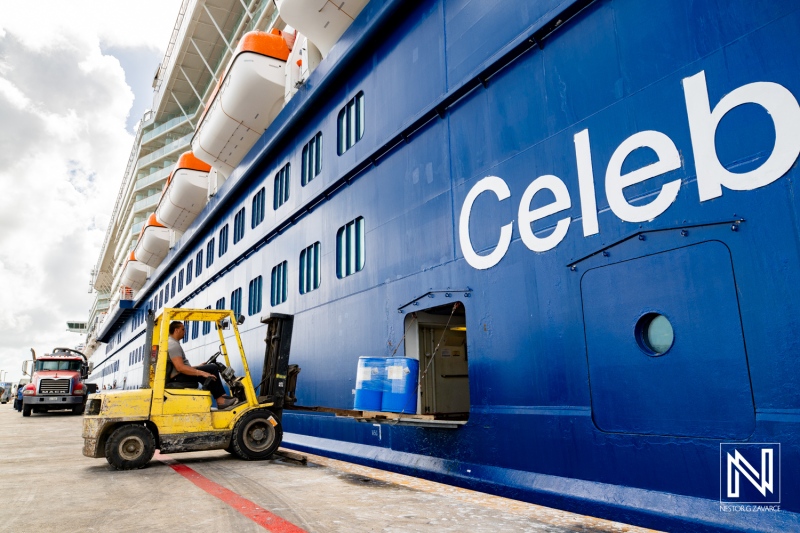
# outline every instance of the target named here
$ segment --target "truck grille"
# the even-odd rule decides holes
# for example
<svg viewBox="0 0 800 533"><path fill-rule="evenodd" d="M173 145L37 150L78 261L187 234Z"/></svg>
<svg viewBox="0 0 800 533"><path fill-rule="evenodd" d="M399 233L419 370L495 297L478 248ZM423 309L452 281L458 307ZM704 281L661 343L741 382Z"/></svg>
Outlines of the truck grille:
<svg viewBox="0 0 800 533"><path fill-rule="evenodd" d="M40 383L40 394L70 394L70 379L42 379Z"/></svg>

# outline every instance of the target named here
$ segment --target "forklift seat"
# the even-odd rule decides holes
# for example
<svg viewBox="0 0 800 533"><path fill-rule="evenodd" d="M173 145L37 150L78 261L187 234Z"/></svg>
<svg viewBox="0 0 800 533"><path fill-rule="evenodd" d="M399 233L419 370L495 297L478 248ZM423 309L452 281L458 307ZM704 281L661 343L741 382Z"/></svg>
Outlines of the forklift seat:
<svg viewBox="0 0 800 533"><path fill-rule="evenodd" d="M165 382L165 389L199 389L199 384L193 383L179 382L176 381L172 382ZM174 369L175 368L168 357L167 362L166 376L171 376L171 374Z"/></svg>

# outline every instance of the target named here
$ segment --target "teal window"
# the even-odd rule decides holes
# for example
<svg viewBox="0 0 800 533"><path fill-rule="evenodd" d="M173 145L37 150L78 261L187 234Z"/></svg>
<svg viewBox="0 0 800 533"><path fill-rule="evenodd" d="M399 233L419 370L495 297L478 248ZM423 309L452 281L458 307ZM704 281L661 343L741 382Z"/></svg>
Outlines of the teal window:
<svg viewBox="0 0 800 533"><path fill-rule="evenodd" d="M202 334L205 335L209 334L211 329L211 322L207 321L204 321L202 327ZM210 310L212 306L208 306L204 309L206 309Z"/></svg>
<svg viewBox="0 0 800 533"><path fill-rule="evenodd" d="M236 288L231 294L231 308L234 313L234 315L238 317L241 313L242 301L242 288Z"/></svg>
<svg viewBox="0 0 800 533"><path fill-rule="evenodd" d="M220 229L219 234L219 241L218 256L220 257L227 252L228 244L228 223Z"/></svg>
<svg viewBox="0 0 800 533"><path fill-rule="evenodd" d="M233 243L236 244L243 239L244 235L245 227L245 208L243 207L235 216L234 220L234 224Z"/></svg>
<svg viewBox="0 0 800 533"><path fill-rule="evenodd" d="M288 162L275 176L274 187L273 207L275 211L288 200L290 188L290 165Z"/></svg>
<svg viewBox="0 0 800 533"><path fill-rule="evenodd" d="M214 261L215 239L213 238L207 243L206 254L206 267L210 267Z"/></svg>
<svg viewBox="0 0 800 533"><path fill-rule="evenodd" d="M287 289L288 265L286 260L272 268L271 279L271 306L276 306L286 301L287 297Z"/></svg>
<svg viewBox="0 0 800 533"><path fill-rule="evenodd" d="M193 260L189 260L187 263L186 270L186 282L187 286L192 280L193 272Z"/></svg>
<svg viewBox="0 0 800 533"><path fill-rule="evenodd" d="M364 221L363 217L359 217L340 228L337 233L336 246L336 260L337 258L336 271L337 277L341 279L360 271L364 268L365 260L365 234Z"/></svg>
<svg viewBox="0 0 800 533"><path fill-rule="evenodd" d="M262 310L262 287L263 281L262 276L259 276L249 282L248 316L251 316L256 314Z"/></svg>
<svg viewBox="0 0 800 533"><path fill-rule="evenodd" d="M337 129L338 139L337 150L339 156L343 154L363 137L365 125L364 116L364 93L360 92L344 106L339 113L337 123Z"/></svg>
<svg viewBox="0 0 800 533"><path fill-rule="evenodd" d="M305 294L319 288L321 280L321 270L320 266L321 262L320 247L320 243L317 242L301 251L299 261L299 290L300 294Z"/></svg>
<svg viewBox="0 0 800 533"><path fill-rule="evenodd" d="M318 175L320 174L322 166L322 133L318 132L303 148L302 155L302 168L301 185L305 186Z"/></svg>
<svg viewBox="0 0 800 533"><path fill-rule="evenodd" d="M203 251L202 249L197 252L195 259L195 277L199 277L201 275L203 267Z"/></svg>
<svg viewBox="0 0 800 533"><path fill-rule="evenodd" d="M265 188L262 187L253 198L252 202L251 219L251 229L254 228L264 220L265 198Z"/></svg>

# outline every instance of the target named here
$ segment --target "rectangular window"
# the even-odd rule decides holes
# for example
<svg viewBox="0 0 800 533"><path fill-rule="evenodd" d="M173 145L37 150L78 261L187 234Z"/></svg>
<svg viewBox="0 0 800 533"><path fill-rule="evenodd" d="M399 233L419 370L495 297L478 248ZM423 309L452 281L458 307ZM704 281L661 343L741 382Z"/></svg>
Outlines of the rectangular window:
<svg viewBox="0 0 800 533"><path fill-rule="evenodd" d="M234 315L238 317L241 313L242 297L242 289L237 287L231 294L231 309L234 313Z"/></svg>
<svg viewBox="0 0 800 533"><path fill-rule="evenodd" d="M207 321L204 321L202 327L202 334L205 335L209 334L211 329L211 322ZM207 306L206 309L211 309L211 306Z"/></svg>
<svg viewBox="0 0 800 533"><path fill-rule="evenodd" d="M320 243L317 242L301 251L299 262L299 288L300 294L305 294L319 288L321 280L321 270L320 265L321 261L320 248Z"/></svg>
<svg viewBox="0 0 800 533"><path fill-rule="evenodd" d="M185 332L183 340L184 343L188 342L189 338L189 335L190 325L189 321L184 321L184 330Z"/></svg>
<svg viewBox="0 0 800 533"><path fill-rule="evenodd" d="M271 306L276 306L286 301L287 297L287 275L288 265L286 260L272 268L271 279Z"/></svg>
<svg viewBox="0 0 800 533"><path fill-rule="evenodd" d="M167 303L170 297L170 286L168 282L164 288L164 295L165 293L164 301L165 305Z"/></svg>
<svg viewBox="0 0 800 533"><path fill-rule="evenodd" d="M338 142L337 149L338 155L341 155L350 148L362 138L364 131L364 92L360 92L343 107L339 113L337 122Z"/></svg>
<svg viewBox="0 0 800 533"><path fill-rule="evenodd" d="M193 339L197 339L199 335L199 322L197 321L193 321L191 322L192 326L192 334L191 338Z"/></svg>
<svg viewBox="0 0 800 533"><path fill-rule="evenodd" d="M184 271L182 268L179 272L178 277L178 292L179 292L183 289L184 283Z"/></svg>
<svg viewBox="0 0 800 533"><path fill-rule="evenodd" d="M273 206L274 210L276 210L287 201L288 201L290 188L290 163L287 163L275 176Z"/></svg>
<svg viewBox="0 0 800 533"><path fill-rule="evenodd" d="M195 277L199 277L201 275L203 267L203 250L201 250L197 252L195 260Z"/></svg>
<svg viewBox="0 0 800 533"><path fill-rule="evenodd" d="M227 224L221 228L219 232L219 243L218 256L220 257L227 252L228 245L228 224Z"/></svg>
<svg viewBox="0 0 800 533"><path fill-rule="evenodd" d="M244 235L245 227L245 208L243 207L235 216L234 222L234 226L233 243L236 244L243 239Z"/></svg>
<svg viewBox="0 0 800 533"><path fill-rule="evenodd" d="M171 297L175 297L176 293L177 283L177 278L175 277L173 277L171 283Z"/></svg>
<svg viewBox="0 0 800 533"><path fill-rule="evenodd" d="M213 238L207 243L206 254L206 267L210 267L214 261L215 239Z"/></svg>
<svg viewBox="0 0 800 533"><path fill-rule="evenodd" d="M186 267L186 282L187 286L192 280L193 272L193 260L189 260Z"/></svg>
<svg viewBox="0 0 800 533"><path fill-rule="evenodd" d="M221 298L216 301L215 309L220 310L225 309L225 298ZM217 328L216 323L215 325L215 331Z"/></svg>
<svg viewBox="0 0 800 533"><path fill-rule="evenodd" d="M303 148L302 155L302 161L301 184L303 186L307 185L310 181L320 174L322 165L322 133L318 132Z"/></svg>
<svg viewBox="0 0 800 533"><path fill-rule="evenodd" d="M336 254L337 264L336 269L337 277L341 279L362 270L365 263L365 236L364 221L363 217L359 217L340 228L337 233L336 246Z"/></svg>
<svg viewBox="0 0 800 533"><path fill-rule="evenodd" d="M164 302L164 295L163 290L162 288L159 294L159 302L158 307L159 309L163 306Z"/></svg>
<svg viewBox="0 0 800 533"><path fill-rule="evenodd" d="M250 281L249 286L248 315L251 316L261 311L262 307L262 276L258 276L258 277Z"/></svg>
<svg viewBox="0 0 800 533"><path fill-rule="evenodd" d="M262 187L253 198L252 202L251 219L251 229L254 228L264 220L265 198L265 188Z"/></svg>

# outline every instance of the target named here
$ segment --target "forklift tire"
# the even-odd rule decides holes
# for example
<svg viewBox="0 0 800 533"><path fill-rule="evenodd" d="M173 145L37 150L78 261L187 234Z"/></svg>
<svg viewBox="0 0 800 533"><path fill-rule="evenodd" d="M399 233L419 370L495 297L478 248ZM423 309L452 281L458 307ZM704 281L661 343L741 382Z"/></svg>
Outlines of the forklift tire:
<svg viewBox="0 0 800 533"><path fill-rule="evenodd" d="M118 470L129 470L143 468L152 458L155 452L155 440L151 431L145 425L128 424L115 429L111 434L105 446L105 455L108 463Z"/></svg>
<svg viewBox="0 0 800 533"><path fill-rule="evenodd" d="M245 460L261 460L268 459L278 448L282 441L282 429L280 421L267 409L258 409L246 413L236 424L234 428L231 446L238 457Z"/></svg>
<svg viewBox="0 0 800 533"><path fill-rule="evenodd" d="M30 405L23 405L22 414L22 416L27 417L29 417L31 415L32 409Z"/></svg>

